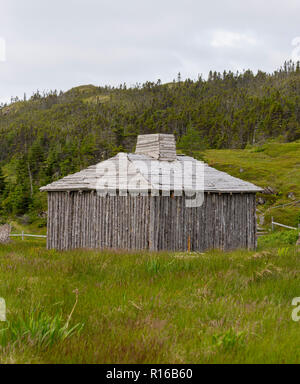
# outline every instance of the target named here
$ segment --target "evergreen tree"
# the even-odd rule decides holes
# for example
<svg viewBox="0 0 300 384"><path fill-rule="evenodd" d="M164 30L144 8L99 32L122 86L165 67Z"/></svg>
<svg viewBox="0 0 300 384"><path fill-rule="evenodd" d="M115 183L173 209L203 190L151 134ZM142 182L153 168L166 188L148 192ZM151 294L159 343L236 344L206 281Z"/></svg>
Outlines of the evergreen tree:
<svg viewBox="0 0 300 384"><path fill-rule="evenodd" d="M15 105L17 98L12 99L12 105L0 107L0 162L10 174L5 180L0 169L0 196L2 195L2 207L8 213L21 214L40 209L44 201L39 187L105 159L121 151L134 151L137 135L158 132L175 134L180 148L186 153L199 152L206 148L242 148L276 138L287 141L300 139L300 63L286 62L283 67L271 74L260 71L255 75L250 71L239 73L210 71L207 82L200 75L195 82L189 79L182 81L180 72L173 83L165 84L150 81L130 87L124 83L117 87L103 87L85 86L74 88L67 92L52 91L45 93L35 92L31 99Z"/></svg>
<svg viewBox="0 0 300 384"><path fill-rule="evenodd" d="M0 198L4 193L6 185L5 178L3 174L2 168L0 166Z"/></svg>

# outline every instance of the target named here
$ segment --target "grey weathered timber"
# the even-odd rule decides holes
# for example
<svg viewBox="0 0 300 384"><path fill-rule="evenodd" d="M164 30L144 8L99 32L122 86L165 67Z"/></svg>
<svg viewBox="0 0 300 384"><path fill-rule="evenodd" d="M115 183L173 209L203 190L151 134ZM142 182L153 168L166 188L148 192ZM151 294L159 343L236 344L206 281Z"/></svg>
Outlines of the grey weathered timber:
<svg viewBox="0 0 300 384"><path fill-rule="evenodd" d="M81 248L142 250L205 251L211 249L219 249L228 250L242 248L252 249L256 247L256 193L263 190L248 182L238 179L187 156L176 156L175 137L171 135L156 134L139 136L135 155L122 153L112 158L55 182L40 189L48 192L48 230L47 245L48 249L67 250ZM203 192L205 196L203 206L188 208L186 202L190 191L194 193ZM203 179L200 179L190 170L201 165Z"/></svg>
<svg viewBox="0 0 300 384"><path fill-rule="evenodd" d="M162 134L154 134L152 135L142 135L138 136L137 144L135 153L137 154L149 156L157 160L166 161L176 161L176 144L174 135Z"/></svg>
<svg viewBox="0 0 300 384"><path fill-rule="evenodd" d="M182 251L187 251L189 242L191 251L205 251L211 249L229 250L239 248L255 249L256 245L256 218L255 214L256 204L255 194L224 194L206 193L203 206L195 208L186 208L185 203L185 197L148 196L126 197L117 195L103 197L88 191L81 192L49 192L49 198L48 249L66 250L79 248L116 249L131 249L140 250L149 249L155 251L165 250Z"/></svg>
<svg viewBox="0 0 300 384"><path fill-rule="evenodd" d="M205 164L187 156L177 156L175 161L165 161L157 160L152 157L142 154L129 154L121 153L110 159L88 168L78 173L66 177L41 188L42 191L60 191L99 190L109 180L111 190L115 191L119 189L121 184L126 191L128 187L138 193L145 191L155 191L170 190L170 177L167 177L172 169L179 170L178 174L175 172L173 183L176 190L183 191L186 189L186 179L182 178L181 171L185 170L185 164L203 164L204 184L197 185L198 180L193 180L195 183L195 189L204 189L205 192L226 193L254 193L261 192L262 189L250 183L231 176L227 173L221 172ZM139 180L140 185L137 189L130 180ZM194 174L190 176L194 179Z"/></svg>

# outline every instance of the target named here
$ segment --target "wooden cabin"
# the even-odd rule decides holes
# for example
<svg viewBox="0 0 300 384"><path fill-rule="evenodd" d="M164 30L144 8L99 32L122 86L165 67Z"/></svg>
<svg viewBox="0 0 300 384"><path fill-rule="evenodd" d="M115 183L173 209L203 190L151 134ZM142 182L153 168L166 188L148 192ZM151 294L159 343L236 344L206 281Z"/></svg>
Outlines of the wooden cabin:
<svg viewBox="0 0 300 384"><path fill-rule="evenodd" d="M135 154L121 153L112 158L55 182L40 189L48 193L48 228L47 245L48 249L68 250L78 248L140 250L205 251L211 249L233 250L242 248L251 249L256 248L256 193L262 191L257 186L228 175L190 157L177 155L174 135L156 134L157 135L139 135Z"/></svg>

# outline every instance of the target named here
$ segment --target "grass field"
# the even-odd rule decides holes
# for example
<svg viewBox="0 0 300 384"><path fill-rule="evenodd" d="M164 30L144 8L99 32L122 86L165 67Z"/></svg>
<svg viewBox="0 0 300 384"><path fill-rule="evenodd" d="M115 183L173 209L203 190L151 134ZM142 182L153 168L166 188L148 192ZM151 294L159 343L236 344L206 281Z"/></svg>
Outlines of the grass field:
<svg viewBox="0 0 300 384"><path fill-rule="evenodd" d="M261 146L255 146L242 150L209 150L197 154L212 166L231 175L253 183L263 188L271 187L275 193L267 195L265 194L259 194L266 203L258 206L259 211L265 216L265 225L270 228L271 217L273 216L276 222L296 227L300 221L300 140L290 143L281 143L277 142L265 144ZM284 207L279 207L286 204L291 204ZM293 193L293 198L288 197Z"/></svg>
<svg viewBox="0 0 300 384"><path fill-rule="evenodd" d="M300 250L295 248L297 231L278 231L261 239L257 252L240 251L225 253L214 251L203 254L99 252L85 250L62 253L45 250L44 240L16 240L7 246L0 245L0 296L6 300L8 323L0 323L0 363L288 363L300 363L300 324L292 321L292 299L300 296ZM265 218L265 228L269 230L271 216L281 223L296 227L300 220L300 204L295 204L300 198L300 141L288 144L272 143L240 150L210 150L196 154L212 166L265 188L271 186L276 193L261 196L266 203L257 207ZM46 228L37 228L34 223L26 227L15 220L11 222L14 233L28 233L45 234ZM275 208L279 205L291 204L282 208ZM288 196L293 192L293 200Z"/></svg>
<svg viewBox="0 0 300 384"><path fill-rule="evenodd" d="M263 240L256 252L242 251L223 253L216 251L200 254L100 252L83 250L63 253L45 250L44 241L14 241L10 244L0 246L0 296L6 300L8 323L0 323L0 363L300 363L300 324L292 321L292 299L300 296L299 251L293 245L297 235L295 231L290 233L277 234Z"/></svg>

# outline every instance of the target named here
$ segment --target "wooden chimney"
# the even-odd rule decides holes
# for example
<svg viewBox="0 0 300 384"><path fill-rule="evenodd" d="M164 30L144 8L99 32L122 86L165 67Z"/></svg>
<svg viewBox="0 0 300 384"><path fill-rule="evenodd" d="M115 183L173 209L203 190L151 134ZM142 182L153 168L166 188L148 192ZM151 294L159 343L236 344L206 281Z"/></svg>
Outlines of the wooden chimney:
<svg viewBox="0 0 300 384"><path fill-rule="evenodd" d="M174 161L177 159L176 154L176 147L175 136L170 134L151 134L149 135L139 135L138 137L136 149L135 153L137 154L150 156L155 159L162 161Z"/></svg>

